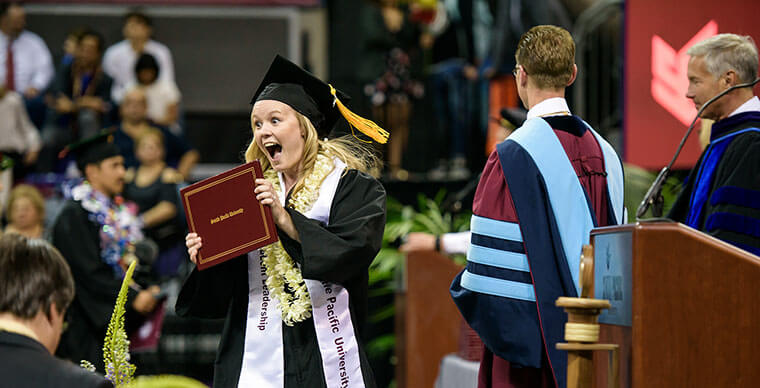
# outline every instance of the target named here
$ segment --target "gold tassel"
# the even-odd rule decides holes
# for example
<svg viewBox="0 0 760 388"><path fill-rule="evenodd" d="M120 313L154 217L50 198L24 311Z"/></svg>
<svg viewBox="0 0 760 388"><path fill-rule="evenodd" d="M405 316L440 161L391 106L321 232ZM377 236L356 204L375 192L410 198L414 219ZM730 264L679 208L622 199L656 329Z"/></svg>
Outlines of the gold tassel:
<svg viewBox="0 0 760 388"><path fill-rule="evenodd" d="M352 129L355 128L364 134L381 144L385 144L389 137L389 133L371 120L362 117L352 112L338 99L336 89L331 85L329 85L331 93L334 97L339 110L343 116L348 122Z"/></svg>

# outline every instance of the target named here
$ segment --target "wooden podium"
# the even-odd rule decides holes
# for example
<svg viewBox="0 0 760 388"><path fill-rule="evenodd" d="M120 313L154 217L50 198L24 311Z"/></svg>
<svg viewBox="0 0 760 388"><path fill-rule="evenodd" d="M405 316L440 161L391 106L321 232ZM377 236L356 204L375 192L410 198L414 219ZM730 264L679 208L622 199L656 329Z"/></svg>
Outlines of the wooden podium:
<svg viewBox="0 0 760 388"><path fill-rule="evenodd" d="M595 229L590 233L594 250L594 286L590 294L592 298L610 300L611 308L602 312L598 319L601 325L599 343L620 344L620 374L622 387L744 387L760 385L760 258L682 224L650 222ZM607 356L598 352L594 355L595 387L606 386Z"/></svg>
<svg viewBox="0 0 760 388"><path fill-rule="evenodd" d="M405 259L404 277L401 290L396 293L396 354L397 358L396 375L397 388L433 387L442 358L447 354L457 352L462 322L462 318L449 293L449 287L454 277L461 271L462 267L456 264L449 258L433 251L421 251L408 254Z"/></svg>

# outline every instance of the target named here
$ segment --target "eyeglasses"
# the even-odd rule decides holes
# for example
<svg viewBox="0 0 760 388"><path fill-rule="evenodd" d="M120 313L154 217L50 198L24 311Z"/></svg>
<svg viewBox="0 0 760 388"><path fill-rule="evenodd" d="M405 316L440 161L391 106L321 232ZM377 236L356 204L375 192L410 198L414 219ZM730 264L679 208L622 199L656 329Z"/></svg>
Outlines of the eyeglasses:
<svg viewBox="0 0 760 388"><path fill-rule="evenodd" d="M519 73L520 69L522 66L518 64L519 65L516 65L512 71L513 76L516 78L518 73ZM526 72L524 68L523 67L523 72L524 70L527 76L527 70Z"/></svg>

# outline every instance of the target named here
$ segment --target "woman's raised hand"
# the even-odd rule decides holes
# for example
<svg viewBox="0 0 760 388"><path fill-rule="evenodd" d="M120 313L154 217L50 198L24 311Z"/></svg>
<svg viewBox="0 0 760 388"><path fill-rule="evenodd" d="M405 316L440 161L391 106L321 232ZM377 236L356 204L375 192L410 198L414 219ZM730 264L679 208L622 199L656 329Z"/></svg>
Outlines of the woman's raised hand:
<svg viewBox="0 0 760 388"><path fill-rule="evenodd" d="M274 221L277 227L284 231L289 236L296 241L300 241L299 235L288 212L283 207L280 202L279 198L271 182L266 179L255 179L256 187L254 191L257 199L260 203L271 207L272 215Z"/></svg>
<svg viewBox="0 0 760 388"><path fill-rule="evenodd" d="M273 219L278 226L282 227L282 223L285 218L289 218L289 216L281 204L278 196L271 182L266 179L256 179L255 182L256 186L254 191L257 199L261 204L269 206L271 207Z"/></svg>

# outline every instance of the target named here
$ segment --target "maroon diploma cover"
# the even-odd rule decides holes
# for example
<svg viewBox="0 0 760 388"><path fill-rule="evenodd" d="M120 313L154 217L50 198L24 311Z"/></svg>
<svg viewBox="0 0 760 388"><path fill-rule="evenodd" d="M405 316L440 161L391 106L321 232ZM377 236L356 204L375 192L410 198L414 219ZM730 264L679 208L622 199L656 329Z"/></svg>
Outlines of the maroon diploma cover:
<svg viewBox="0 0 760 388"><path fill-rule="evenodd" d="M278 237L269 206L261 205L254 194L255 179L263 177L259 161L253 161L183 188L180 192L190 231L199 235L202 239L202 246L198 254L197 269L202 270L251 251L278 241Z"/></svg>

